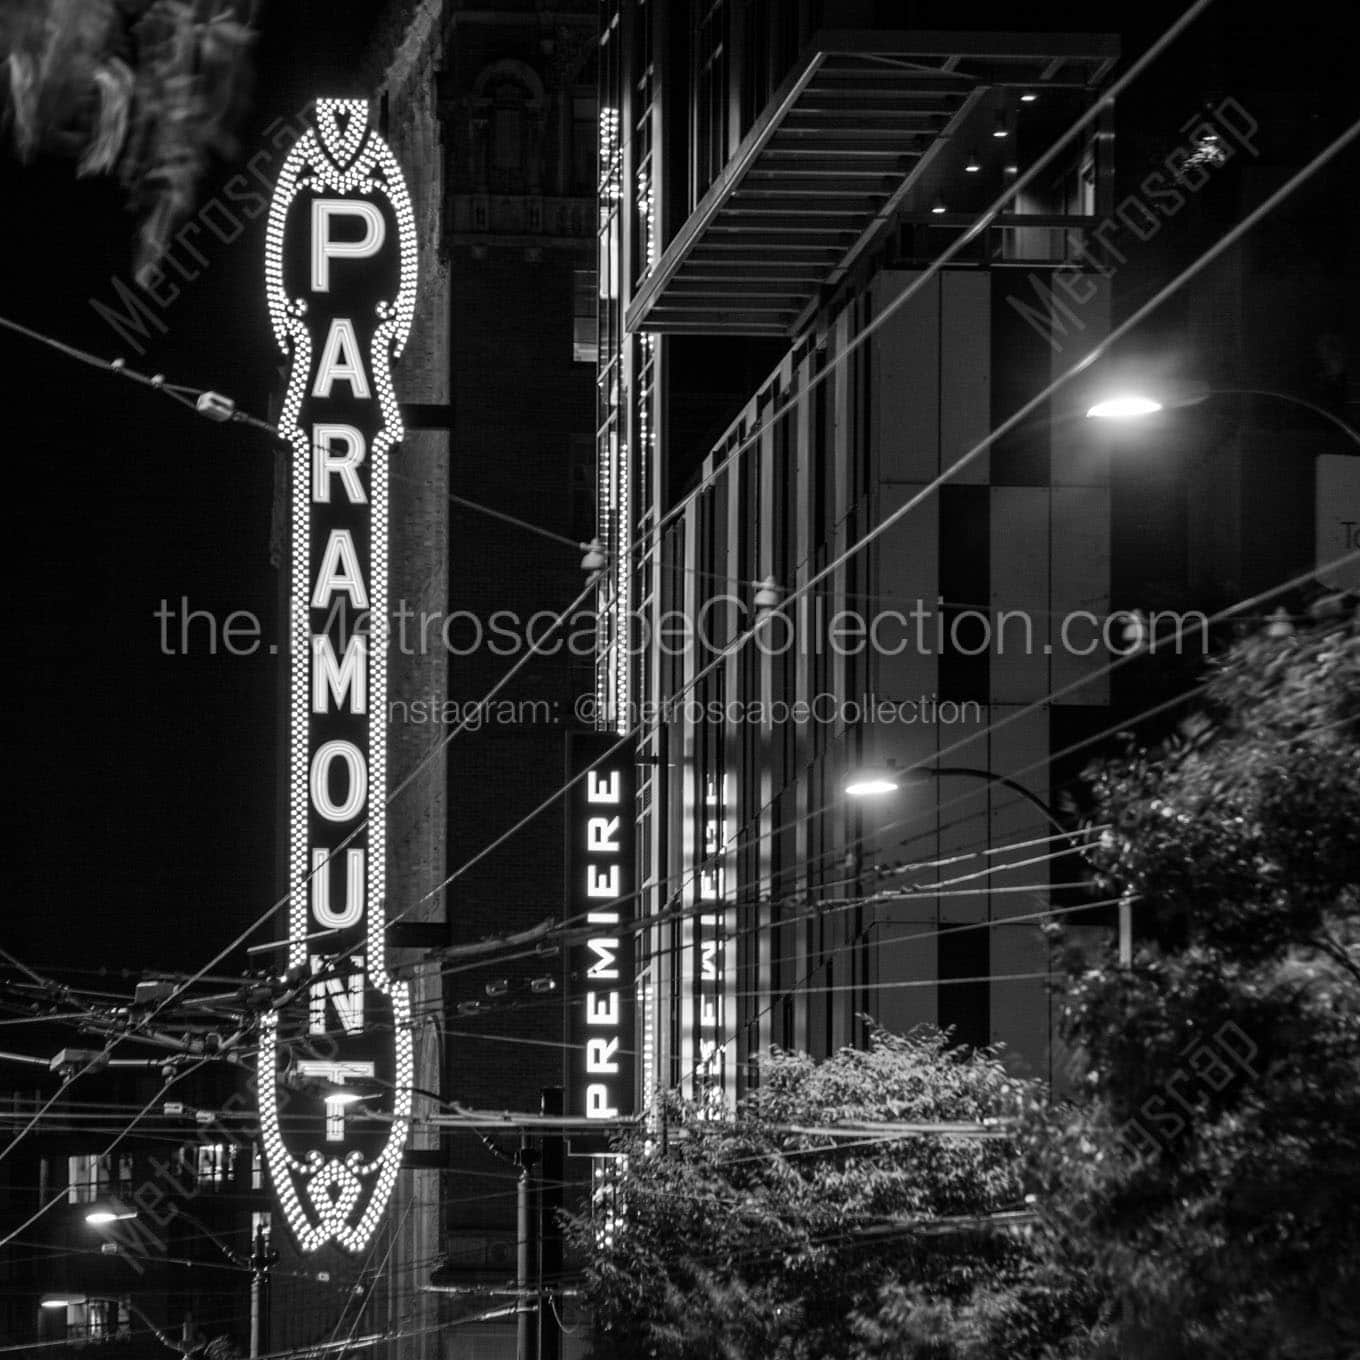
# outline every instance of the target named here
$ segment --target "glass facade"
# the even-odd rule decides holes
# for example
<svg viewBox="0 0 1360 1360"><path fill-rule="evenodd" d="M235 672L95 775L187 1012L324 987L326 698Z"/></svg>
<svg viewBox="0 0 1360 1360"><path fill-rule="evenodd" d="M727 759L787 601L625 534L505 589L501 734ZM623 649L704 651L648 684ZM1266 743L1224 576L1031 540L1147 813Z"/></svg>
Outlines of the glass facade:
<svg viewBox="0 0 1360 1360"><path fill-rule="evenodd" d="M828 201L900 134L922 151L947 130L956 141L1009 120L987 166L996 183L1040 144L1044 126L1021 125L1017 93L967 87L967 57L902 58L899 69L925 70L921 89L884 74L892 33L838 35L835 51L819 52L814 6L766 6L754 0L607 0L602 11L599 414L600 531L607 550L597 684L605 726L638 733L639 912L653 924L638 944L638 1040L643 1101L662 1085L718 1110L759 1079L759 1056L773 1044L823 1054L864 1040L869 1019L901 1030L923 1021L951 1026L962 1042L1007 1042L1018 1067L1047 1074L1052 1061L1044 944L1031 919L1056 880L1042 817L985 775L1026 769L1025 786L1047 799L1053 706L1035 702L1069 676L1065 657L1002 658L977 652L967 626L1013 603L1038 621L1044 646L1073 578L1099 603L1107 576L1108 475L1057 423L976 457L956 485L933 489L933 480L1057 371L1041 328L1009 301L1022 293L1053 306L1052 270L1072 262L1108 187L1109 148L1090 142L1015 210L1030 221L983 232L955 267L921 273L961 231L930 212L933 197L974 191L971 172L909 171L889 211L823 228ZM881 760L979 771L983 778L942 777L887 808L849 801L842 792L847 770ZM758 311L768 273L812 289L807 307ZM905 647L891 625L929 610L941 645ZM1093 278L1082 341L1100 338L1109 304L1103 281ZM1046 98L1058 120L1091 96L1072 81ZM885 518L916 500L911 520L862 550L853 550ZM693 432L720 415L726 430L696 450ZM948 95L945 114L933 113L930 61ZM1099 709L1108 697L1098 684L1068 704ZM736 368L756 373L735 401Z"/></svg>

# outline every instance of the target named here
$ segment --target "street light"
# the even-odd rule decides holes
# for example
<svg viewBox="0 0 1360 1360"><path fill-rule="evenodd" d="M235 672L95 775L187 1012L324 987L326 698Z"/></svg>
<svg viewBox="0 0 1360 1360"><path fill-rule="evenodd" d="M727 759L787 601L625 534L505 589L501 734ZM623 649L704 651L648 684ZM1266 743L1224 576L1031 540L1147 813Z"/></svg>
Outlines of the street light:
<svg viewBox="0 0 1360 1360"><path fill-rule="evenodd" d="M1351 442L1360 447L1360 431L1326 408L1304 397L1268 389L1245 387L1212 387L1202 382L1193 382L1180 385L1155 395L1141 392L1114 393L1091 406L1086 413L1089 418L1107 420L1137 419L1165 409L1195 405L1215 396L1254 396L1283 402L1303 408L1327 421L1346 435Z"/></svg>
<svg viewBox="0 0 1360 1360"><path fill-rule="evenodd" d="M177 1343L134 1302L126 1296L121 1299L107 1296L78 1293L52 1293L41 1296L40 1305L43 1309L54 1310L80 1306L93 1302L125 1307L145 1324L164 1346L182 1356L188 1356L194 1353L195 1348L185 1344Z"/></svg>
<svg viewBox="0 0 1360 1360"><path fill-rule="evenodd" d="M1317 533L1316 548L1318 579L1335 588L1354 590L1360 583L1354 552L1360 541L1355 525L1360 522L1360 480L1355 463L1338 464L1339 458L1354 458L1360 450L1360 430L1338 415L1308 398L1272 389L1248 387L1212 387L1201 381L1173 383L1165 391L1113 393L1087 409L1087 417L1100 420L1136 420L1165 409L1195 405L1217 396L1237 396L1267 399L1297 407L1324 421L1345 436L1350 446L1318 458L1316 462Z"/></svg>
<svg viewBox="0 0 1360 1360"><path fill-rule="evenodd" d="M351 1106L367 1099L371 1099L373 1095L348 1087L333 1087L327 1091L324 1098L327 1104L341 1108Z"/></svg>
<svg viewBox="0 0 1360 1360"><path fill-rule="evenodd" d="M864 767L851 772L842 787L846 795L855 798L881 796L897 792L904 783L916 778L973 777L1006 787L1035 806L1060 835L1067 835L1069 831L1059 820L1051 808L1030 789L1007 776L976 767L918 767L907 771L899 770L890 762L882 767Z"/></svg>
<svg viewBox="0 0 1360 1360"><path fill-rule="evenodd" d="M94 1226L105 1226L113 1223L137 1218L138 1214L136 1209L130 1208L117 1197L98 1200L84 1216L87 1224Z"/></svg>
<svg viewBox="0 0 1360 1360"><path fill-rule="evenodd" d="M237 1251L202 1220L178 1204L171 1206L174 1215L193 1225L216 1246L233 1266L251 1273L251 1311L250 1356L258 1356L262 1350L263 1315L265 1292L268 1288L270 1267L278 1261L278 1253L271 1246L263 1225L257 1229L249 1257ZM129 1209L119 1201L114 1200L85 1214L86 1223L95 1227L103 1227L116 1222L137 1219L137 1209ZM52 1308L64 1306L68 1302L84 1302L84 1296L64 1295L51 1295L43 1297L42 1306ZM357 1102L363 1098L360 1092L348 1092L345 1103Z"/></svg>
<svg viewBox="0 0 1360 1360"><path fill-rule="evenodd" d="M137 1218L137 1212L133 1210L118 1212L111 1210L96 1210L86 1214L85 1221L89 1224L95 1226L104 1226L115 1222L133 1219Z"/></svg>
<svg viewBox="0 0 1360 1360"><path fill-rule="evenodd" d="M846 795L855 798L880 796L897 792L905 781L913 777L929 778L972 777L1007 788L1034 806L1061 837L1071 835L1070 829L1064 826L1051 807L1029 788L1010 777L977 767L920 767L901 772L890 762L883 767L866 767L851 772L842 788ZM1121 902L1119 906L1119 961L1122 967L1132 963L1132 908L1130 903Z"/></svg>
<svg viewBox="0 0 1360 1360"><path fill-rule="evenodd" d="M895 792L900 788L900 774L890 765L882 767L866 767L852 772L845 782L844 791L847 796L856 798L885 795Z"/></svg>
<svg viewBox="0 0 1360 1360"><path fill-rule="evenodd" d="M1136 418L1163 410L1163 404L1159 401L1142 395L1128 394L1105 399L1090 407L1086 413L1088 418L1103 419L1125 419Z"/></svg>

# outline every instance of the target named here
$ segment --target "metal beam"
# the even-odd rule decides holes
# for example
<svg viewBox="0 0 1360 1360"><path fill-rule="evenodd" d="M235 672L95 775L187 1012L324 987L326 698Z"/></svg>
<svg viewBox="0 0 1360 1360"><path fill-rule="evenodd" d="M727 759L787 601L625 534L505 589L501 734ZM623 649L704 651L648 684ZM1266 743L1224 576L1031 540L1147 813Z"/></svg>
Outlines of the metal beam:
<svg viewBox="0 0 1360 1360"><path fill-rule="evenodd" d="M663 313L648 317L648 329L657 333L709 335L730 334L784 339L789 335L788 323L755 322L745 317L734 318L726 314L701 314L698 319L669 317Z"/></svg>
<svg viewBox="0 0 1360 1360"><path fill-rule="evenodd" d="M1118 57L1118 41L1111 35L823 30L813 35L771 101L638 289L625 317L625 329L773 334L770 311L753 305L760 298L790 299L799 306L786 333L794 333L897 218L913 192L930 192L935 157L982 116L996 84L1039 86L1051 81L1092 83ZM687 305L708 298L730 301L739 311ZM791 268L798 283L785 291L789 278L764 269Z"/></svg>
<svg viewBox="0 0 1360 1360"><path fill-rule="evenodd" d="M834 238L854 237L856 233L855 221L826 222L810 221L797 215L785 214L743 219L732 214L725 214L709 229L716 241L722 241L729 234L749 235L755 232L773 240L786 237L796 240L808 236Z"/></svg>
<svg viewBox="0 0 1360 1360"><path fill-rule="evenodd" d="M852 197L871 199L886 197L891 191L895 177L888 175L876 175L853 169L804 178L777 175L769 171L753 172L733 198L734 203L749 199L763 201L779 198L819 198L840 199Z"/></svg>
<svg viewBox="0 0 1360 1360"><path fill-rule="evenodd" d="M872 200L839 194L837 201L820 204L796 215L801 220L832 220L847 217L862 219L865 214L873 211L876 205ZM724 215L776 220L780 215L788 215L788 205L763 201L746 202L747 195L743 192L732 200L724 210Z"/></svg>
<svg viewBox="0 0 1360 1360"><path fill-rule="evenodd" d="M824 277L824 270L816 268L800 268L795 266L772 264L767 261L753 261L746 263L691 265L675 280L676 286L696 282L712 282L758 280L766 282L785 281L792 283L815 283Z"/></svg>
<svg viewBox="0 0 1360 1360"><path fill-rule="evenodd" d="M1119 52L1118 37L1107 33L1044 33L952 31L822 30L816 36L817 47L824 57L882 54L913 57L1017 59L1046 61L1055 57L1096 62L1117 59Z"/></svg>
<svg viewBox="0 0 1360 1360"><path fill-rule="evenodd" d="M905 146L866 146L861 142L849 139L828 140L814 142L802 141L791 144L772 144L765 149L765 156L796 157L819 157L834 156L838 158L851 157L863 160L869 159L886 160L895 164L902 160L918 157L922 153Z"/></svg>
<svg viewBox="0 0 1360 1360"><path fill-rule="evenodd" d="M867 223L857 239L827 278L825 286L832 287L845 277L855 261L873 242L896 213L907 196L928 170L929 166L987 95L990 87L980 86L972 91L959 107L954 117L940 137ZM808 318L814 301L798 319L795 329Z"/></svg>
<svg viewBox="0 0 1360 1360"><path fill-rule="evenodd" d="M833 247L819 247L813 242L805 240L791 241L782 246L771 241L755 242L724 238L705 245L706 254L699 259L730 257L731 252L760 251L768 257L800 263L806 260L816 260L832 265L840 256L840 251Z"/></svg>
<svg viewBox="0 0 1360 1360"><path fill-rule="evenodd" d="M696 240L701 237L727 197L762 151L786 112L798 99L821 65L821 54L813 54L795 66L728 164L665 251L637 294L625 320L625 331L634 328L634 318L645 314L654 298L664 289Z"/></svg>

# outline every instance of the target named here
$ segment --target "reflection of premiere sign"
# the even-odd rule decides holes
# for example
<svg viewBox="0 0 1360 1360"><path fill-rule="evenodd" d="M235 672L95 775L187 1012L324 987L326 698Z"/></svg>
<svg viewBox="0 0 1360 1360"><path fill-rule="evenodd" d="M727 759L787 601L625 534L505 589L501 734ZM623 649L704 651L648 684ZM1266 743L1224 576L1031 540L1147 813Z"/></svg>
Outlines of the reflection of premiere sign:
<svg viewBox="0 0 1360 1360"><path fill-rule="evenodd" d="M725 858L728 836L726 823L727 779L706 776L700 821L704 868L698 877L697 898L702 907L693 924L699 964L693 990L697 998L692 1054L687 1054L688 1070L693 1072L693 1096L713 1112L722 1111L727 1084L724 1011L727 956L725 925L726 879Z"/></svg>
<svg viewBox="0 0 1360 1360"><path fill-rule="evenodd" d="M631 892L634 813L631 772L633 755L627 747L606 756L614 739L575 735L570 739L570 775L586 774L573 788L568 817L568 916L590 932L584 943L574 947L571 965L574 981L567 998L571 1013L572 1059L570 1112L601 1121L632 1113L634 1104L633 1049L633 953Z"/></svg>
<svg viewBox="0 0 1360 1360"><path fill-rule="evenodd" d="M292 446L289 830L289 963L298 976L314 976L304 1001L263 1018L260 1053L260 1117L270 1176L290 1228L305 1251L333 1240L352 1252L363 1248L380 1221L396 1180L409 1123L413 1061L409 990L386 974L384 897L386 636L368 622L387 619L388 455L403 433L390 373L413 320L416 279L415 223L403 176L389 148L368 125L368 105L362 100L319 100L315 126L294 145L282 168L267 222L266 285L271 324L290 369L279 429ZM288 1136L280 1128L278 1081L287 1066L307 1083L289 1102ZM361 1123L347 1117L356 1086L369 1107L390 1118Z"/></svg>
<svg viewBox="0 0 1360 1360"><path fill-rule="evenodd" d="M1360 590L1360 558L1335 567L1325 565L1360 550L1360 455L1326 455L1317 458L1316 547L1317 576L1322 582L1336 589Z"/></svg>

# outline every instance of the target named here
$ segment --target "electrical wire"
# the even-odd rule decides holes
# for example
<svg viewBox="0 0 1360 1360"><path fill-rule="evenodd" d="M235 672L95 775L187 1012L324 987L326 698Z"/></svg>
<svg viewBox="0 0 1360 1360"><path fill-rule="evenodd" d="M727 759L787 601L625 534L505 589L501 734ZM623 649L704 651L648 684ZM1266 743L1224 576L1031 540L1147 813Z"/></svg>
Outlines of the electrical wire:
<svg viewBox="0 0 1360 1360"><path fill-rule="evenodd" d="M1006 203L1024 189L1064 147L1129 85L1213 0L1196 0L1109 88L1042 155L1008 185L990 207L918 277L904 293L894 298L856 339L814 378L814 386L822 381L920 288L999 215ZM99 358L13 322L6 322L9 328L102 370L106 365ZM763 430L772 427L796 402L771 414L767 425L755 431L729 458L756 444ZM279 437L272 426L236 411L233 417L266 430L273 438ZM681 510L678 504L657 521L651 533L658 534ZM164 380L133 373L134 378L156 387L164 387ZM172 395L194 390L171 384ZM269 917L287 903L287 897L270 909ZM685 498L686 502L703 490L702 484ZM716 476L727 460L709 475ZM390 803L402 785L388 797ZM236 947L236 941L219 958Z"/></svg>
<svg viewBox="0 0 1360 1360"><path fill-rule="evenodd" d="M989 209L983 212L963 236L951 245L904 294L896 298L814 381L824 381L830 370L858 346L901 305L960 250L991 223L1009 200L1024 188L1058 152L1107 106L1211 1L1198 0L1111 86L1109 90L1068 129L1048 150L1008 187ZM105 366L98 358L11 322L9 327L101 369ZM149 379L134 373L139 380L154 386L164 386L163 380ZM191 392L195 389L170 384L172 393ZM770 415L769 425L773 425L786 411L781 410ZM651 531L658 534L668 521L663 517ZM761 433L757 429L747 441L745 447L753 445ZM273 428L251 418L251 422L261 426L277 437ZM679 510L678 506L668 512L672 518Z"/></svg>
<svg viewBox="0 0 1360 1360"><path fill-rule="evenodd" d="M1315 165L1310 167L1310 172L1312 170L1311 169L1315 169ZM1294 183L1295 185L1295 181L1291 181L1291 189L1293 185ZM992 435L994 436L990 438L996 438L996 435ZM805 586L804 590L807 587ZM1182 280L1184 276L1182 276Z"/></svg>
<svg viewBox="0 0 1360 1360"><path fill-rule="evenodd" d="M1073 846L1022 860L986 867L932 884L913 885L910 889L886 888L865 896L829 898L808 902L805 893L774 901L768 899L735 903L736 908L775 908L797 906L805 909L801 914L782 918L772 925L781 929L804 920L825 918L833 913L865 905L887 905L895 902L973 894L956 890L956 885L1073 854ZM900 867L894 874L975 858L1004 854L1028 846L1051 843L1056 838L1049 835L1022 842L990 847L965 854L955 854ZM1046 892L1067 887L1085 887L1083 880L1067 884L1046 881L1026 884L1008 884L989 890L998 893ZM689 907L633 923L633 933L640 934L654 926L688 918L693 913ZM441 973L448 977L483 964L475 964L442 968ZM506 964L520 955L500 956L495 962ZM704 903L699 912L711 912L713 903ZM1103 826L1092 828L1088 834L1104 830ZM554 1000L543 1004L558 1006L562 1002ZM531 950L525 957L536 956Z"/></svg>
<svg viewBox="0 0 1360 1360"><path fill-rule="evenodd" d="M1032 166L1030 168L1016 184L1011 186L997 203L995 208L991 210L991 216L997 213L1007 200L1022 188L1025 182L1040 170L1045 163L1054 156L1061 147L1077 133L1084 124L1084 121L1089 121L1089 118L1095 117L1095 114L1099 112L1099 107L1103 105L1097 105L1092 107L1092 110L1088 110L1088 114L1076 122L1066 135L1051 147L1049 151ZM1189 23L1191 18L1194 18L1194 16L1204 5L1209 3L1209 0L1201 0L1201 3L1193 6L1190 11L1175 24L1159 40L1159 45L1166 45L1174 36L1179 31L1179 27L1185 26L1185 23ZM73 347L69 347L60 343L60 341L54 341L53 347L83 360L83 362L94 364L94 366L103 367L102 360L99 360L94 356L83 353L85 352L73 350ZM1134 67L1121 78L1121 82L1125 84L1134 78L1140 70L1142 65L1146 64L1146 61L1151 60L1152 55L1157 48L1157 45L1153 45L1153 49L1149 49L1149 52L1144 54L1144 57L1142 57L1140 63L1134 64ZM854 350L855 346L861 343L867 338L868 340L869 330L865 330L860 336L855 337L855 342L846 348L847 349L837 356L835 362L842 362L850 352ZM11 329L17 329L25 335L28 335L34 339L42 340L45 343L49 343L50 337L39 336L37 332L30 332L29 328L24 328L15 324L11 324ZM422 760L406 781L402 785L398 785L397 789L392 792L388 799L389 804L397 794L401 792L406 783L408 783L423 766L424 760ZM985 214L973 228L971 228L971 234L975 234L984 229L990 217ZM163 379L148 379L144 378L144 375L136 374L134 376L153 386L163 386ZM1108 102L1118 92L1118 88L1121 87L1121 83L1117 83L1111 89L1104 98L1104 102ZM899 306L906 302L911 290L908 290L908 294L895 299L895 301L891 306ZM949 256L948 252L934 263L932 269L939 269ZM239 940L232 945L228 945L228 948L217 958L219 959L235 948L235 944L243 941ZM819 374L817 381L823 381L831 367L835 367L833 363L832 366L828 366L828 370L823 370L823 373ZM873 325L881 324L887 316L887 312L877 317ZM460 725L460 729L456 729L456 732L450 734L441 745L445 744L455 736L464 725ZM166 998L166 1001L159 1005L155 1012L151 1014L159 1013L159 1010L165 1008L166 1003L168 1005L171 998ZM279 910L288 899L283 899L282 902L276 904L275 908L272 908L270 915L272 915L274 911ZM778 419L782 415L782 411L771 416L771 423ZM656 527L656 532L659 532L665 521L659 521ZM926 281L922 279L917 281L916 287L920 286ZM358 831L362 830L362 826L355 829L355 834L358 834ZM675 514L677 507L673 507L672 514ZM965 242L972 237L964 237ZM956 245L962 246L962 242L957 242ZM808 583L805 583L804 589L808 588ZM171 394L177 394L172 390L171 390ZM190 982L197 980L195 978L190 980ZM170 385L173 390L175 385ZM271 435L276 433L271 430ZM259 422L252 422L258 424L263 424ZM336 853L336 851L332 851L332 855ZM180 991L184 990L184 987L181 987ZM191 389L180 389L185 391ZM219 962L215 958L214 962ZM892 310L890 306L888 310ZM700 679L696 676L696 680ZM397 917L397 919L401 919L401 917ZM212 967L210 963L208 967ZM575 604L573 607L567 607L570 608L574 608ZM993 438L997 436L994 434ZM494 694L495 690L491 692ZM515 668L513 668L512 673ZM208 970L200 970L204 971Z"/></svg>
<svg viewBox="0 0 1360 1360"><path fill-rule="evenodd" d="M101 1157L108 1157L134 1129L142 1117L179 1081L193 1074L207 1063L208 1059L202 1059L181 1071L169 1077L161 1088L142 1109L138 1116L134 1117L101 1153ZM0 1239L0 1247L5 1246L33 1223L42 1217L68 1195L68 1187L63 1187L56 1195L16 1228Z"/></svg>
<svg viewBox="0 0 1360 1360"><path fill-rule="evenodd" d="M1079 133L1115 104L1117 99L1214 0L1195 0L1036 160L1014 177L972 223L913 279L904 291L885 303L882 310L850 343L810 377L807 390L774 409L683 496L653 524L631 550L637 550L649 536L660 542L660 534L672 523L722 474L747 451L755 446L814 389L824 383L844 360L934 279L941 270L992 225L1011 200L1017 198Z"/></svg>
<svg viewBox="0 0 1360 1360"><path fill-rule="evenodd" d="M963 794L922 812L910 814L895 821L881 824L873 830L824 852L824 857L836 856L861 843L871 835L880 835L884 831L914 824L960 802L974 800L976 794ZM732 836L715 852L690 868L674 876L682 879L681 889L691 885L721 857L723 852L752 842L752 837L743 834L749 830L749 822L735 830ZM652 926L661 923L663 916L667 920L681 920L711 911L711 903L687 908L665 908L664 912L640 918L623 926L626 932L638 935L645 934ZM1132 720L1125 719L1104 734L1097 734L1050 755L1016 773L1023 774L1078 750L1146 715L1142 714ZM754 844L794 828L823 814L824 808L815 810L761 833L754 838ZM988 813L988 809L983 808L967 816L903 841L902 844L960 826ZM1034 840L969 852L973 854L997 854L1035 844L1051 842L1055 837L1047 835ZM941 859L924 861L906 865L892 871L896 873L955 862L964 856L954 854ZM779 902L762 898L749 903L737 902L735 907L796 904L807 894L793 894ZM567 918L551 934L552 939L572 929L578 921L584 921L584 913L574 918ZM482 961L487 967L529 955L491 955ZM650 889L643 888L617 899L622 904L641 901ZM778 800L778 794L754 814L758 817ZM863 874L855 873L838 882L857 882ZM1066 834L1075 838L1087 833L1078 829ZM1074 847L1060 853L1074 853ZM1159 705L1148 713L1154 712L1165 705ZM835 881L820 886L835 886ZM672 895L672 903L677 899L678 893ZM833 909L839 904L833 901L830 905Z"/></svg>
<svg viewBox="0 0 1360 1360"><path fill-rule="evenodd" d="M929 760L935 762L977 740L979 735L988 735L1043 708L1055 699L1090 684L1092 680L1140 659L1144 654L1140 652L1118 658L1020 709L992 723L980 734L974 734L936 753ZM1016 771L1009 772L1006 777L1013 779L1049 764L1060 757L1074 752L1127 728L1134 723L1181 705L1207 688L1207 682L1191 688L1144 711L1134 718L1124 718L1104 731L1082 740L1059 752L1052 753ZM1313 568L1225 609L1210 618L1210 625L1238 617L1276 595L1301 585L1313 577L1318 568ZM442 890L484 856L561 798L587 772L570 781L479 854L448 876L434 891ZM954 803L975 798L975 794L962 794L946 803L898 823L918 821ZM720 857L716 851L695 866L691 875L691 881L695 880ZM1352 551L1325 565L1329 568L1347 564L1360 558L1360 551ZM899 772L904 776L919 772L929 773L930 765L922 760ZM777 830L781 830L824 814L825 809L816 809ZM631 926L635 933L641 933L654 918L644 918ZM610 751L616 751L636 733L636 727L617 741ZM688 909L691 915L702 914L711 910L711 904ZM682 693L687 692L702 677L702 673L686 685ZM1178 626L1174 633L1178 642L1184 631L1184 626ZM724 843L728 848L740 843L736 838ZM407 913L423 902L423 897L407 909ZM641 897L645 889L629 896ZM762 833L758 840L775 832ZM401 913L392 919L400 920L405 913ZM765 805L766 809L774 802L773 798ZM1155 638L1150 649L1155 650ZM483 962L495 962L494 957Z"/></svg>
<svg viewBox="0 0 1360 1360"><path fill-rule="evenodd" d="M247 941L252 935L292 902L293 892L291 888L251 924L222 949L200 970L156 1006L148 1020L152 1019L196 981ZM382 811L386 810L415 779L428 763L466 729L472 718L468 714L454 729L428 749L418 760L412 770L391 789L385 798ZM370 813L349 832L327 855L326 859L313 866L308 875L308 879L326 870L329 863L367 828L374 813ZM491 701L537 653L536 649L525 654L501 677L481 701L483 705ZM546 640L566 620L567 616L595 587L592 580L562 614L558 615L542 640Z"/></svg>
<svg viewBox="0 0 1360 1360"><path fill-rule="evenodd" d="M108 360L4 316L0 314L0 327L23 336L77 361L105 373L123 376L136 383L161 392L196 411L195 403L187 397L201 395L201 390L178 384L167 383L163 375L145 375L129 367L122 359Z"/></svg>

